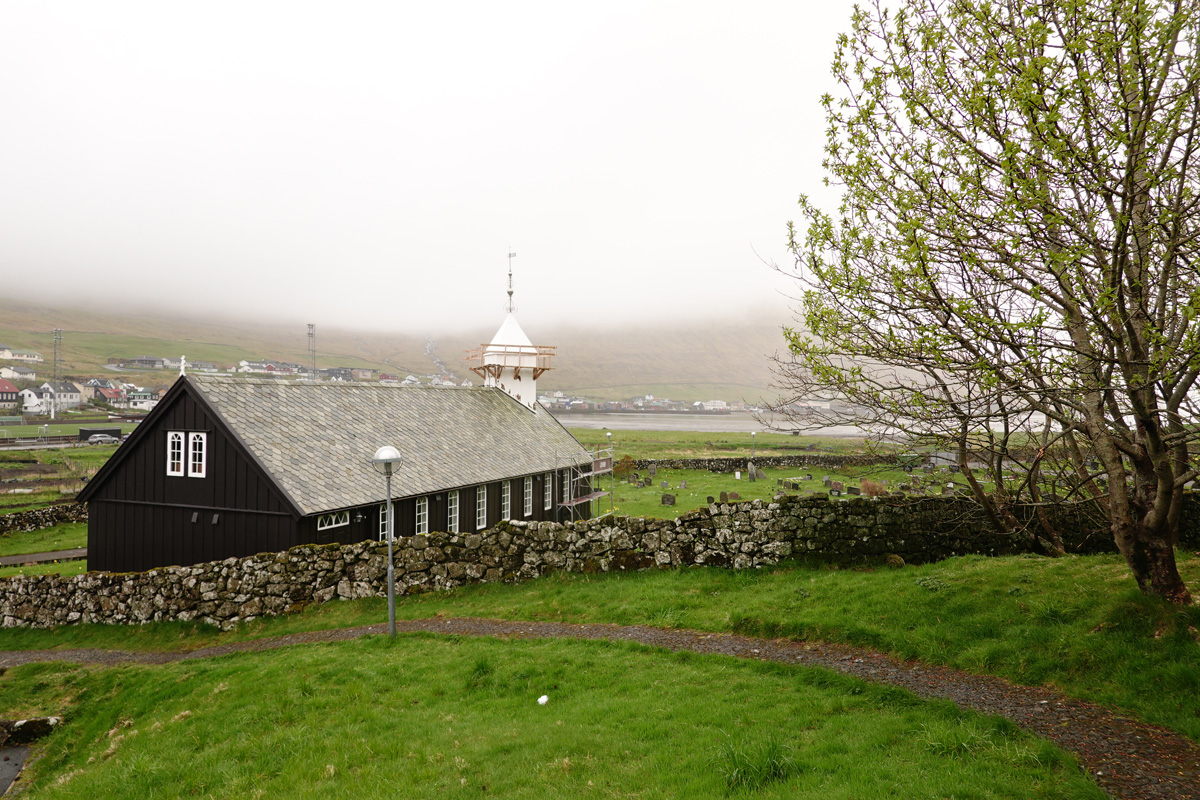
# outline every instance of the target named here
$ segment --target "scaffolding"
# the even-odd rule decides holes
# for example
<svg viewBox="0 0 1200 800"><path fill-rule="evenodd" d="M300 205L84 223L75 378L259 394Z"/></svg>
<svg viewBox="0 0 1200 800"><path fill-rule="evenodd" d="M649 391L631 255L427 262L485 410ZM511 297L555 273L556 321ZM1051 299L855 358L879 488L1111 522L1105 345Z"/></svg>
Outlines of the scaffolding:
<svg viewBox="0 0 1200 800"><path fill-rule="evenodd" d="M571 521L593 517L591 503L613 495L614 485L613 480L613 449L609 447L590 452L591 459L590 463L569 463L565 470L559 469L559 473L564 475L562 501L559 506L566 511ZM597 490L597 480L605 474L609 475L610 491ZM585 508L588 512L586 515L582 513Z"/></svg>

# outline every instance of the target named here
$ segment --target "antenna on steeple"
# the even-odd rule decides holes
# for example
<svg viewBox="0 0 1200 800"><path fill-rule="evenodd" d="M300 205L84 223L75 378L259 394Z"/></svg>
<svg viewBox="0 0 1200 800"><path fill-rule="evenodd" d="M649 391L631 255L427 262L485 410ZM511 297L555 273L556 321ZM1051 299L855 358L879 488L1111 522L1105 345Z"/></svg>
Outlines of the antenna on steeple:
<svg viewBox="0 0 1200 800"><path fill-rule="evenodd" d="M513 299L513 291L512 270L511 265L512 259L517 256L515 252L509 252L508 255L509 264L508 283L508 291L507 289L508 299L506 309L509 314L514 313L516 309Z"/></svg>

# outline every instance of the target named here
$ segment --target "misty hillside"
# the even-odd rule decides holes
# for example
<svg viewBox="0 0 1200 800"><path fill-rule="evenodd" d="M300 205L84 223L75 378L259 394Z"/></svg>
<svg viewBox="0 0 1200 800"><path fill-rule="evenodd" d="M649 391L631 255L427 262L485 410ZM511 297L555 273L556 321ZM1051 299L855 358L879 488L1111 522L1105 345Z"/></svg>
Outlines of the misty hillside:
<svg viewBox="0 0 1200 800"><path fill-rule="evenodd" d="M787 314L774 311L753 317L708 320L702 323L677 323L658 327L624 323L605 328L561 327L526 331L535 344L557 346L556 366L539 381L539 390L557 390L613 400L644 393L687 401L715 399L756 401L770 395L771 355L783 348L781 329ZM38 351L46 360L39 375L50 375L54 328L62 329L62 373L69 376L111 375L104 367L110 357L187 355L188 360L228 365L243 359L271 359L308 363L307 325L251 322L221 317L173 317L162 312L124 311L119 307L57 308L6 298L0 300L0 345ZM436 357L458 380L471 376L463 360L464 351L489 341L502 320L498 318L494 327L432 338L412 333L338 330L317 325L317 366L363 366L397 374L437 375ZM172 382L173 374L140 372L140 380L155 386Z"/></svg>

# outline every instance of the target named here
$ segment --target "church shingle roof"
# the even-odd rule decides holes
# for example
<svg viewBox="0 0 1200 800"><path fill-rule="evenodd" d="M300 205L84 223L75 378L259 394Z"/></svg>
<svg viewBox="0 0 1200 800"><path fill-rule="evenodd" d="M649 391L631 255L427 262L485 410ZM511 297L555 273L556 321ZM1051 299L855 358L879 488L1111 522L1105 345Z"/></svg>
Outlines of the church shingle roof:
<svg viewBox="0 0 1200 800"><path fill-rule="evenodd" d="M393 496L399 499L589 463L592 457L546 409L529 410L498 389L479 388L381 385L377 383L301 383L190 375L186 378L222 418L227 426L306 515L384 500L384 482L368 462L378 447L385 445L397 446L404 460L392 476Z"/></svg>

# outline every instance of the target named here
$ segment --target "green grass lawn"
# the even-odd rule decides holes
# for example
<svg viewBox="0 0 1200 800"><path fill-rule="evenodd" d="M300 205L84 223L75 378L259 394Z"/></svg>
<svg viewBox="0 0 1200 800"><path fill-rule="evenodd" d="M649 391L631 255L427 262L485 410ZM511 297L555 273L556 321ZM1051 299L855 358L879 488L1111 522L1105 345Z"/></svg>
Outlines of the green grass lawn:
<svg viewBox="0 0 1200 800"><path fill-rule="evenodd" d="M33 531L11 532L0 534L0 556L45 552L86 547L87 539L87 523L64 523Z"/></svg>
<svg viewBox="0 0 1200 800"><path fill-rule="evenodd" d="M894 570L844 570L799 564L742 572L708 568L594 575L558 574L521 585L486 584L401 598L396 609L399 618L422 618L437 615L652 625L842 642L1007 678L1020 683L1052 685L1073 696L1102 703L1200 739L1200 607L1179 608L1139 594L1122 560L1108 555L1050 559L1028 556L986 558L976 555ZM226 641L377 622L387 617L383 600L330 603L293 616L256 620L226 634L190 622L136 626L66 626L48 631L0 629L0 650L89 646L144 649L193 648ZM1200 584L1200 554L1180 552L1180 571L1193 588Z"/></svg>
<svg viewBox="0 0 1200 800"><path fill-rule="evenodd" d="M886 481L890 490L914 478L900 469L877 466L825 470L810 468L766 468L766 480L750 481L744 471L739 480L734 473L715 473L704 470L657 469L653 478L646 469L638 472L646 485L641 489L634 483L605 476L598 480L597 489L614 494L596 501L595 512L597 516L612 512L620 515L671 518L707 505L707 498L711 496L719 500L721 492L737 493L742 501L760 499L769 501L780 491L795 494L811 491L828 492L821 479L827 476L848 486L861 484L862 480ZM952 482L965 487L965 479L960 475L939 472L933 476L918 475L926 486L939 486ZM675 506L663 506L662 501L663 494L674 494ZM779 487L778 480L799 483L799 490Z"/></svg>
<svg viewBox="0 0 1200 800"><path fill-rule="evenodd" d="M38 747L43 756L27 768L33 797L395 798L571 797L712 798L750 795L765 798L1095 798L1105 797L1066 754L1017 730L1013 725L819 670L661 651L623 643L560 641L502 641L417 635L290 648L159 667L85 668L58 663L11 668L0 679L0 705L19 714L66 713L66 724Z"/></svg>
<svg viewBox="0 0 1200 800"><path fill-rule="evenodd" d="M76 559L76 560L48 562L26 566L6 566L0 567L0 578L10 577L22 575L34 575L55 574L67 577L83 574L86 570L86 559Z"/></svg>

